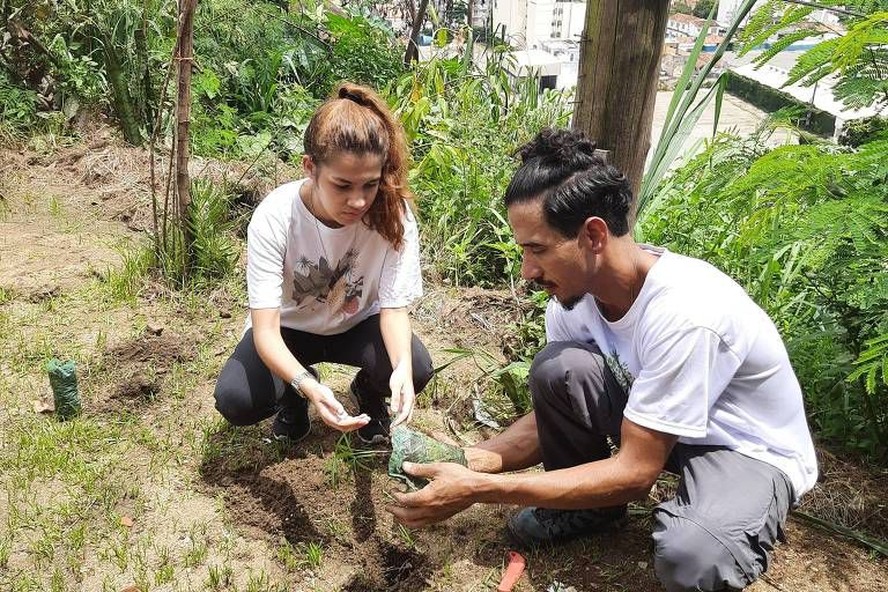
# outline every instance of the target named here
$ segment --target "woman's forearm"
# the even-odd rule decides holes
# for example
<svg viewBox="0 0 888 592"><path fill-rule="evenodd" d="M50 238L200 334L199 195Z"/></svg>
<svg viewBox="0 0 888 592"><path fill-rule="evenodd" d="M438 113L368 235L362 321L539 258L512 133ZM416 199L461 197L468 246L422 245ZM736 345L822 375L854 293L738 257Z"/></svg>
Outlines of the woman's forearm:
<svg viewBox="0 0 888 592"><path fill-rule="evenodd" d="M306 370L293 355L287 347L281 335L279 309L252 309L251 316L253 331L253 339L258 355L273 374L286 382L290 382L294 378Z"/></svg>
<svg viewBox="0 0 888 592"><path fill-rule="evenodd" d="M383 339L392 367L395 368L405 363L410 376L412 377L412 329L406 308L383 308L380 312L380 328Z"/></svg>

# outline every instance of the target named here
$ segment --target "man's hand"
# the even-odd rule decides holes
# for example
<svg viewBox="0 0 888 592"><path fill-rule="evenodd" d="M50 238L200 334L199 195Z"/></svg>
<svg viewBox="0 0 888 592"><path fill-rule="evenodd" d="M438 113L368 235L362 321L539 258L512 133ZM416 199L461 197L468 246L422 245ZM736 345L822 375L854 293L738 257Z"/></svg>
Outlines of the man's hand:
<svg viewBox="0 0 888 592"><path fill-rule="evenodd" d="M409 527L422 527L442 521L471 506L474 502L472 496L481 475L455 463L418 464L405 462L402 469L409 475L427 479L431 482L419 491L411 493L393 493L396 504L387 508L397 521Z"/></svg>
<svg viewBox="0 0 888 592"><path fill-rule="evenodd" d="M405 362L401 362L393 371L390 378L389 384L391 391L391 410L394 416L391 426L393 428L403 423L408 423L412 416L415 399L415 395L412 374L411 359L407 358Z"/></svg>
<svg viewBox="0 0 888 592"><path fill-rule="evenodd" d="M302 390L306 393L306 397L315 405L319 415L326 425L342 432L354 431L370 422L370 418L365 413L358 416L350 416L342 405L337 399L330 388L312 379L303 382Z"/></svg>

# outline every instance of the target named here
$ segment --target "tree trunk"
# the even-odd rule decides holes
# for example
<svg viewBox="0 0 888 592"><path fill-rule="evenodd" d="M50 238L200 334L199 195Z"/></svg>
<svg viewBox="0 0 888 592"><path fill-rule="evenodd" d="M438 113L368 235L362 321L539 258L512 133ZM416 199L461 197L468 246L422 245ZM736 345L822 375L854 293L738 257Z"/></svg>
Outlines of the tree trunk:
<svg viewBox="0 0 888 592"><path fill-rule="evenodd" d="M577 91L577 103L572 124L574 129L582 130L598 143L599 148L609 151L608 160L628 176L634 196L638 194L649 148L661 53L665 35L669 4L668 0L588 0L584 33L581 45Z"/></svg>
<svg viewBox="0 0 888 592"><path fill-rule="evenodd" d="M111 90L114 112L123 132L125 141L134 146L142 145L142 137L138 119L133 106L133 98L129 88L127 80L115 49L110 38L103 36L103 52L108 79Z"/></svg>
<svg viewBox="0 0 888 592"><path fill-rule="evenodd" d="M425 16L428 6L430 0L421 0L415 14L404 58L404 63L405 67L409 67L414 60L418 60L418 47L419 35Z"/></svg>
<svg viewBox="0 0 888 592"><path fill-rule="evenodd" d="M189 141L189 131L191 104L191 84L193 60L193 19L197 0L181 0L180 9L180 34L178 58L178 67L177 125L175 153L176 157L176 187L178 200L177 207L183 238L182 250L185 276L189 274L190 266L190 252L193 240L190 230L189 219L189 208L191 201L191 183L188 169L190 148Z"/></svg>

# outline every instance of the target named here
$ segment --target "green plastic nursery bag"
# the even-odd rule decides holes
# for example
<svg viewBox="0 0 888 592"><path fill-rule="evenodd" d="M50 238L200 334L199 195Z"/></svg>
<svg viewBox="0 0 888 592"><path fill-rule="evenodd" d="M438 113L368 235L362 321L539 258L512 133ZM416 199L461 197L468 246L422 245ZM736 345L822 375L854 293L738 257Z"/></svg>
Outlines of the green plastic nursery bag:
<svg viewBox="0 0 888 592"><path fill-rule="evenodd" d="M426 435L402 426L393 429L391 435L392 451L389 461L389 475L404 482L412 489L420 489L429 482L425 479L409 476L403 472L403 462L423 463L444 462L454 462L467 467L467 463L463 449L455 446L440 442Z"/></svg>
<svg viewBox="0 0 888 592"><path fill-rule="evenodd" d="M81 404L78 389L75 364L73 361L62 362L54 357L48 362L47 367L51 387L53 391L56 413L59 419L64 420L71 419L81 412Z"/></svg>

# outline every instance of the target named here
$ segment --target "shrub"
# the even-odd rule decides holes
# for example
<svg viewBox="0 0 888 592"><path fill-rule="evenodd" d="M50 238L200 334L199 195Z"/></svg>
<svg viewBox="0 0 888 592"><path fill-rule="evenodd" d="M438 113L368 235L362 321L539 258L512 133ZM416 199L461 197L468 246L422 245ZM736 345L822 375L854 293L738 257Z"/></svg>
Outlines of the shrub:
<svg viewBox="0 0 888 592"><path fill-rule="evenodd" d="M853 151L829 145L782 146L771 150L762 149L761 138L741 139L722 135L698 156L671 176L660 198L640 223L645 239L708 260L739 281L774 320L784 338L807 399L811 420L822 438L846 448L884 455L888 447L888 373L870 371L888 366L888 349L880 347L880 339L888 334L888 184L888 164L884 161L888 140L869 141Z"/></svg>
<svg viewBox="0 0 888 592"><path fill-rule="evenodd" d="M20 88L11 84L6 74L0 71L0 136L18 137L22 135L38 121L37 114L37 96L35 92Z"/></svg>

